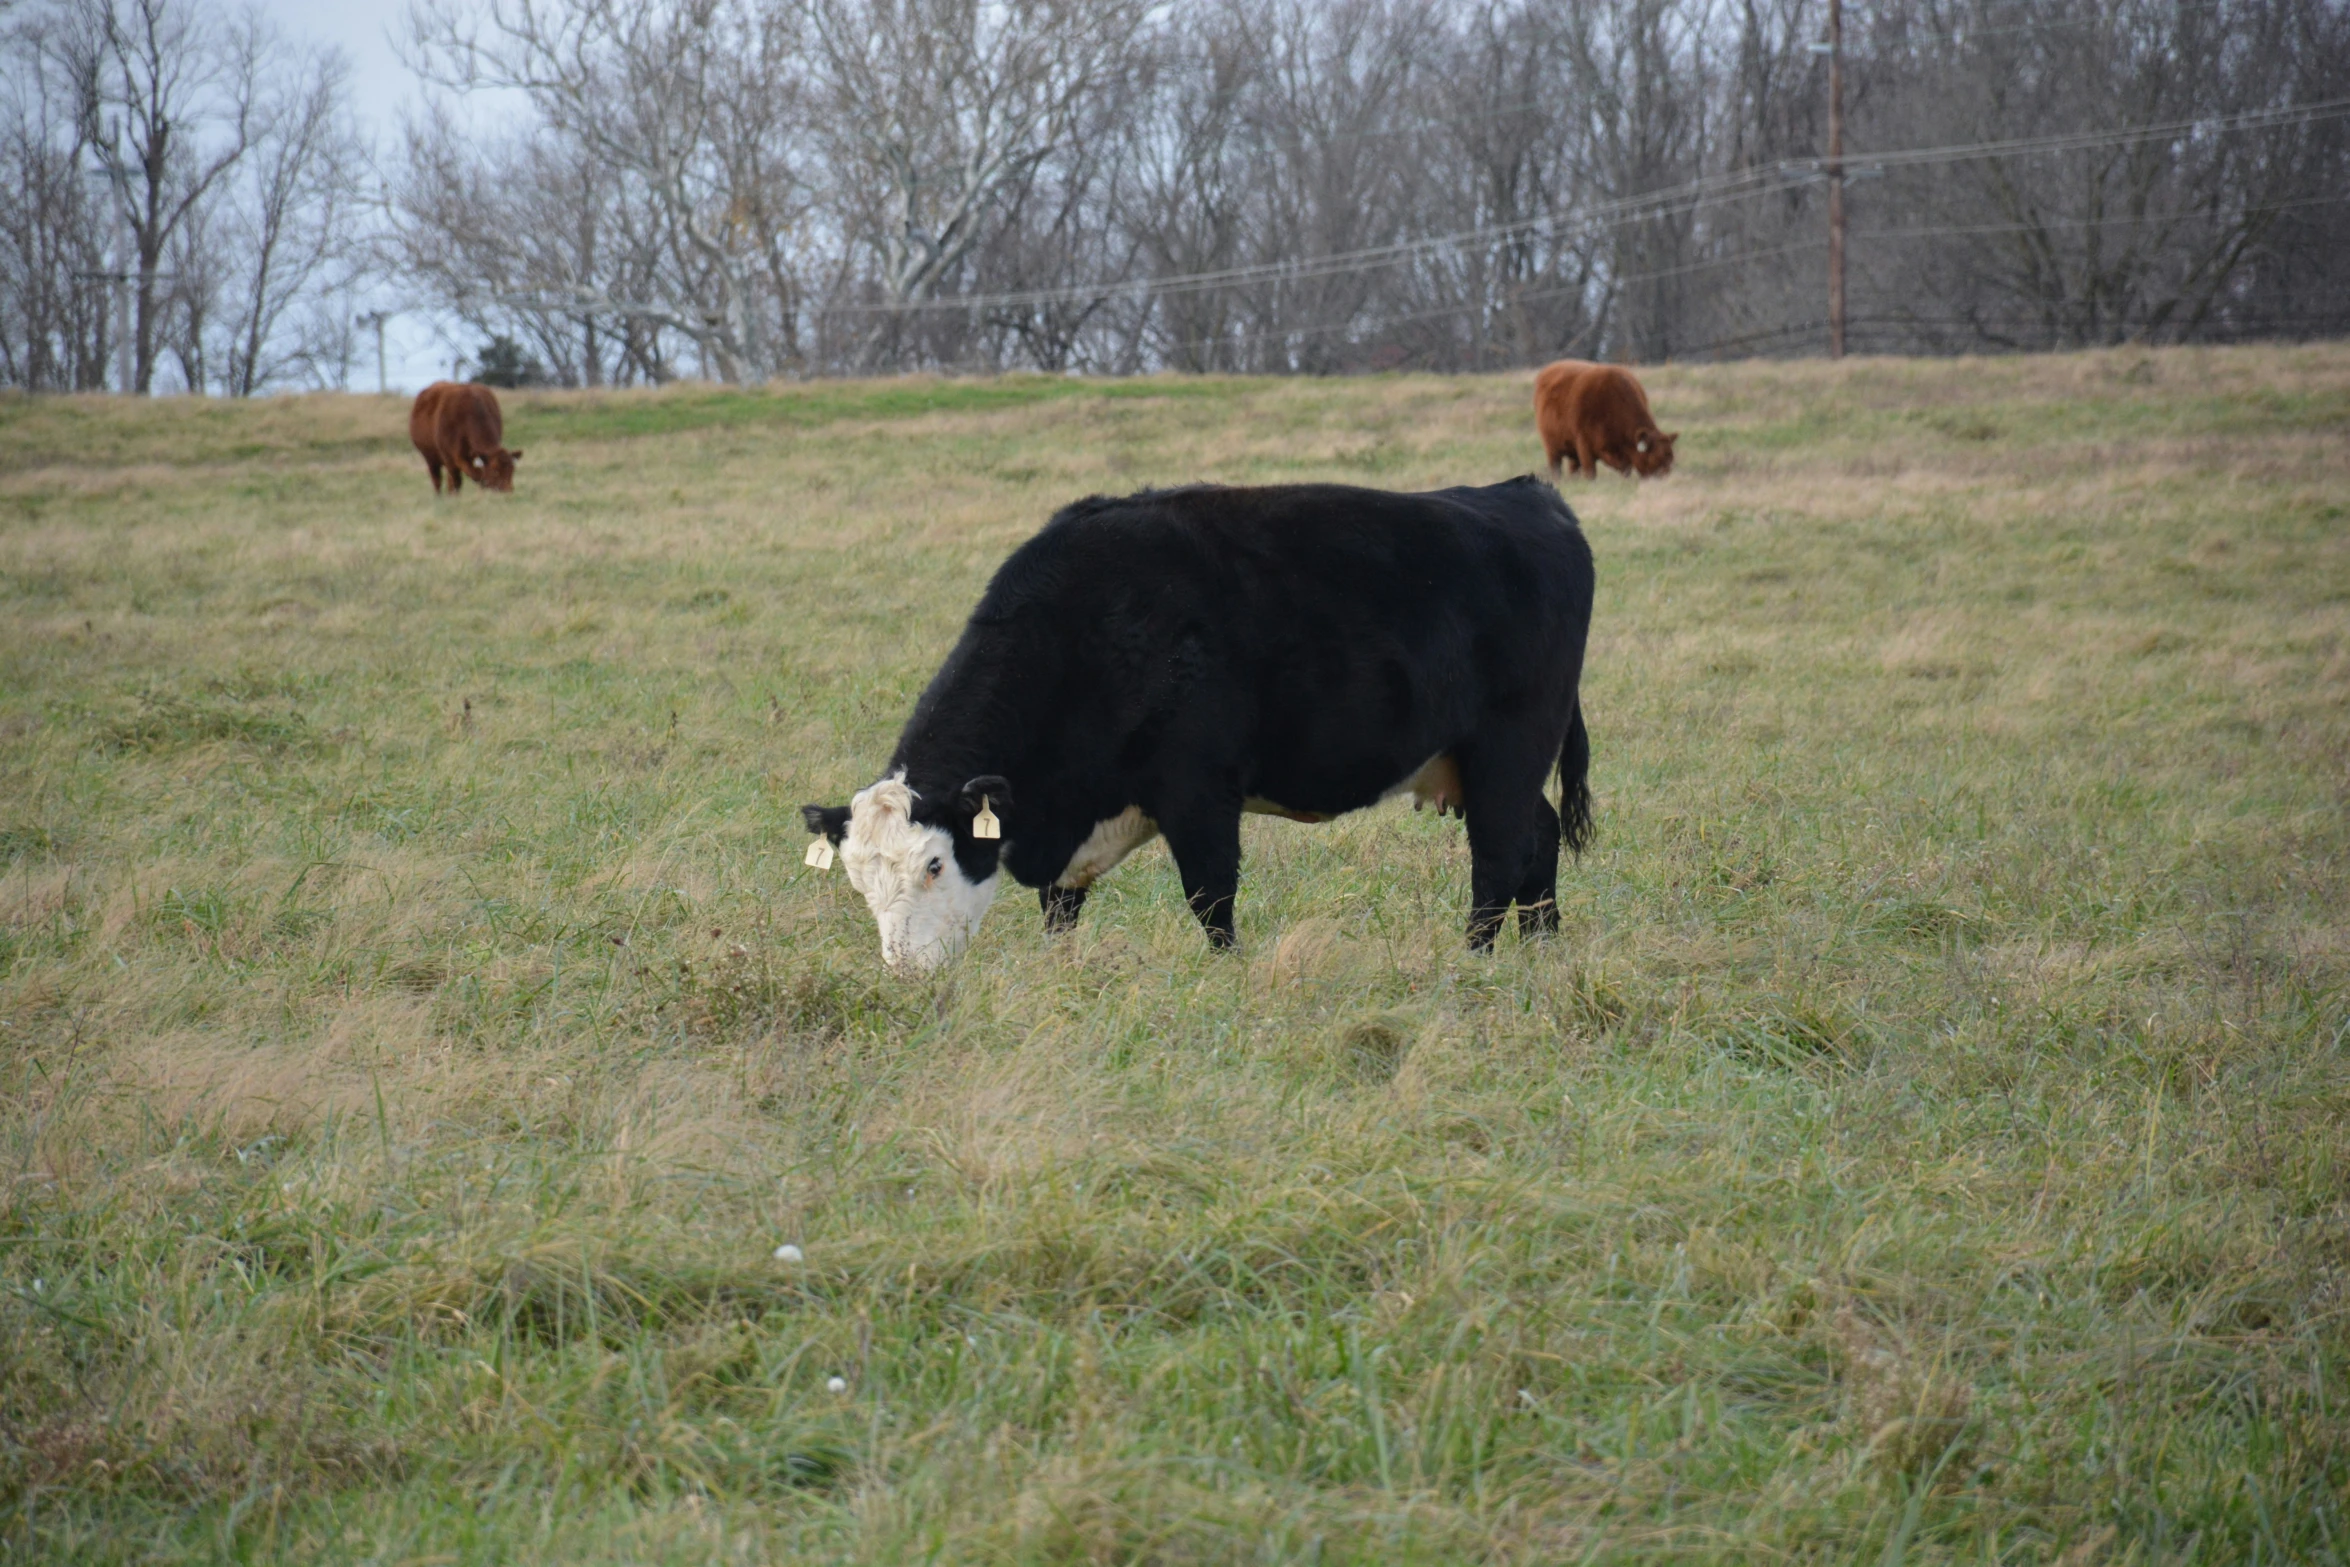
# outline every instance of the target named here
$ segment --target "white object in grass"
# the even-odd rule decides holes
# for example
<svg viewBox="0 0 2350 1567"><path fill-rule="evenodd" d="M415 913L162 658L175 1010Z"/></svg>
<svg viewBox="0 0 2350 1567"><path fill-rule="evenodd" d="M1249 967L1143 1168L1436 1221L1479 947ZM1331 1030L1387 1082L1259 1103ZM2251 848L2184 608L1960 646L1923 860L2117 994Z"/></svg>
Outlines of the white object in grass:
<svg viewBox="0 0 2350 1567"><path fill-rule="evenodd" d="M788 1243L777 1246L773 1254L776 1260L787 1263L799 1263L805 1259L801 1247Z"/></svg>
<svg viewBox="0 0 2350 1567"><path fill-rule="evenodd" d="M848 1384L844 1378L836 1375L828 1379L826 1386L829 1393L840 1394L847 1392Z"/></svg>

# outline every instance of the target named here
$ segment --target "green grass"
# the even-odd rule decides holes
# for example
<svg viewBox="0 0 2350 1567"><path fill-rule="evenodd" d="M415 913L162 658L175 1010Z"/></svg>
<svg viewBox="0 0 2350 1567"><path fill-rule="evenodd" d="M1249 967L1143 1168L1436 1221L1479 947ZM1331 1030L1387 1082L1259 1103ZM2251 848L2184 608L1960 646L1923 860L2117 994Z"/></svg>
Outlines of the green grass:
<svg viewBox="0 0 2350 1567"><path fill-rule="evenodd" d="M1564 934L1473 959L1461 947L1468 861L1457 824L1394 806L1323 827L1250 819L1238 956L1208 952L1156 845L1099 886L1074 937L1047 942L1031 896L1007 896L968 955L934 981L894 980L846 882L805 869L796 807L866 783L997 560L1068 498L1201 478L1433 485L1500 479L1537 462L1523 379L904 382L508 398L518 493L435 501L391 399L0 402L0 1538L17 1557L59 1560L1141 1562L2284 1562L2350 1555L2350 506L2350 350L2324 346L1983 361L1669 367L1647 378L1683 463L1668 481L1571 486L1601 564L1588 684L1601 839L1563 879Z"/></svg>

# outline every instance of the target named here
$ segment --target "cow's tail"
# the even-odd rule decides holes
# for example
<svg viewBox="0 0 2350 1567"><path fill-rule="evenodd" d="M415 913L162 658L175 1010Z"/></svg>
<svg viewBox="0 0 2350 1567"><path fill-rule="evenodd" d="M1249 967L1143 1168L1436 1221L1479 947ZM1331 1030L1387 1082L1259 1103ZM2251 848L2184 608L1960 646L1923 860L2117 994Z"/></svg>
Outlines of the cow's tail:
<svg viewBox="0 0 2350 1567"><path fill-rule="evenodd" d="M1578 694L1560 753L1559 764L1561 795L1559 810L1562 844L1578 856L1589 846L1594 834L1591 797L1588 784L1589 742Z"/></svg>

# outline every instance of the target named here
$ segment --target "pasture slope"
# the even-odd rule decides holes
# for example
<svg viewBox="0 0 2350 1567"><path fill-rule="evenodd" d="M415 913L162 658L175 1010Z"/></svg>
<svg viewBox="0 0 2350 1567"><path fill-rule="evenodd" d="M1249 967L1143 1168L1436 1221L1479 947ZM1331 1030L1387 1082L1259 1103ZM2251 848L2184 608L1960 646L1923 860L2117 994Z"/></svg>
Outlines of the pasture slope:
<svg viewBox="0 0 2350 1567"><path fill-rule="evenodd" d="M2293 1562L2350 1550L2350 347L1658 369L1648 386L1682 453L1670 480L1573 487L1602 569L1589 679L1600 842L1563 880L1564 936L1468 957L1459 824L1392 806L1323 828L1251 818L1237 957L1208 952L1155 845L1099 888L1074 938L1048 944L1030 896L1006 897L971 955L933 982L889 980L846 882L803 869L796 806L865 783L996 561L1069 497L1201 478L1449 485L1537 467L1526 377L1090 384L1041 379L511 397L520 493L435 503L394 399L0 403L0 1538L13 1559L91 1562Z"/></svg>

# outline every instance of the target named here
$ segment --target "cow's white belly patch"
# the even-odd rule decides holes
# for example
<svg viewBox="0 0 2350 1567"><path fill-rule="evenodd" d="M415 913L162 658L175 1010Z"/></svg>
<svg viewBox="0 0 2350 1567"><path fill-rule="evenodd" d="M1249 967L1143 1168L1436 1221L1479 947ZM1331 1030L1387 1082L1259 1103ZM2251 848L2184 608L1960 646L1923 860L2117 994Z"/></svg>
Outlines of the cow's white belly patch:
<svg viewBox="0 0 2350 1567"><path fill-rule="evenodd" d="M1100 821L1076 851L1055 884L1063 888L1084 889L1142 845L1158 835L1159 825L1139 808L1131 806L1117 816Z"/></svg>

